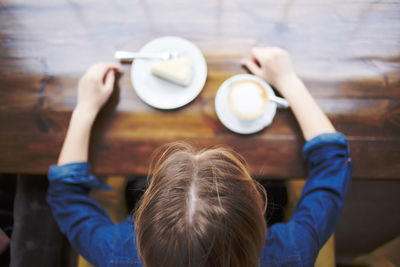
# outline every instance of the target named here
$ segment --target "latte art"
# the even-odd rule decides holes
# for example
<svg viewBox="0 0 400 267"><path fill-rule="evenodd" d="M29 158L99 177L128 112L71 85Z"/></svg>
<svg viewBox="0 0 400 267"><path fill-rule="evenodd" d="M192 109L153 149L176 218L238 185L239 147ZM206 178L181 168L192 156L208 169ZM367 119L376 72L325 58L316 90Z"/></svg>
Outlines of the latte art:
<svg viewBox="0 0 400 267"><path fill-rule="evenodd" d="M267 92L263 86L257 82L252 80L243 80L241 81L237 81L230 85L228 97L229 105L233 111L239 118L247 120L255 119L259 117L264 113L268 103L268 97Z"/></svg>

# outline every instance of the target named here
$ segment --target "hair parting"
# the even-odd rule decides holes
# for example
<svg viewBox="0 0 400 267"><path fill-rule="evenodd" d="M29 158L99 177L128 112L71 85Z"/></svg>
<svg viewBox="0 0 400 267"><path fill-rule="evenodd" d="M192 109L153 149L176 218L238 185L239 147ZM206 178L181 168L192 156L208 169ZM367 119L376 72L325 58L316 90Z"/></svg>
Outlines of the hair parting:
<svg viewBox="0 0 400 267"><path fill-rule="evenodd" d="M192 146L185 143L180 142L166 145L155 153L150 168L148 179L149 186L143 196L140 204L134 214L138 248L140 254L146 267L159 266L256 266L264 244L266 233L266 224L264 218L264 213L266 209L267 197L265 189L256 181L248 173L244 159L233 151L220 147L196 151Z"/></svg>

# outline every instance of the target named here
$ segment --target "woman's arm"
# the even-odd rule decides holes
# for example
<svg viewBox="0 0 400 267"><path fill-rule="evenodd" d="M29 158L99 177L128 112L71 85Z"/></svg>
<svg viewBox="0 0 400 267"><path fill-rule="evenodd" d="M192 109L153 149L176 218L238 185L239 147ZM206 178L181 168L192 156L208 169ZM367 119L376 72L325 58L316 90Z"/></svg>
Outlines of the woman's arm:
<svg viewBox="0 0 400 267"><path fill-rule="evenodd" d="M75 249L88 260L97 266L105 266L107 261L112 258L111 248L116 235L121 229L130 228L125 224L119 227L113 224L105 210L95 201L88 196L91 188L108 188L91 175L90 166L87 162L88 158L88 150L91 128L99 111L111 94L114 86L115 72L119 70L119 65L105 63L93 65L80 80L78 87L78 104L74 110L63 146L57 164L50 167L48 176L49 184L47 200L52 210L53 215L61 230L65 234Z"/></svg>
<svg viewBox="0 0 400 267"><path fill-rule="evenodd" d="M251 58L242 60L242 63L250 72L264 79L273 86L289 101L292 110L302 130L304 136L307 141L318 135L324 133L335 132L335 129L329 120L316 103L301 80L297 76L294 71L292 65L289 55L285 50L277 47L266 47L264 48L253 48Z"/></svg>
<svg viewBox="0 0 400 267"><path fill-rule="evenodd" d="M251 58L242 60L242 64L254 74L264 79L273 86L287 99L307 141L303 149L303 155L308 165L309 175L291 220L287 223L281 224L276 227L272 226L269 230L262 258L267 263L277 255L291 253L299 258L305 266L313 266L319 250L329 237L337 225L351 178L352 167L347 140L342 134L336 133L333 126L327 117L318 106L302 82L294 72L290 58L287 52L277 47L253 48ZM269 245L275 249L270 249Z"/></svg>
<svg viewBox="0 0 400 267"><path fill-rule="evenodd" d="M91 128L100 109L108 99L112 92L114 87L115 75L115 71L119 71L119 65L110 63L100 63L91 66L82 78L80 79L78 89L78 103L73 112L69 127L67 133L58 161L58 165L60 165L75 162L86 162L88 159L88 151Z"/></svg>

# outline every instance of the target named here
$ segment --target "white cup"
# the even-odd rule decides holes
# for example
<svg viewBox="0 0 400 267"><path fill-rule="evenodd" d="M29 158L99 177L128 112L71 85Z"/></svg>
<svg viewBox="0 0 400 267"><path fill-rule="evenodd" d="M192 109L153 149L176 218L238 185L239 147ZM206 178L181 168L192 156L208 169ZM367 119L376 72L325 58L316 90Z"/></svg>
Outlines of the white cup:
<svg viewBox="0 0 400 267"><path fill-rule="evenodd" d="M241 74L230 77L227 81L228 93L227 95L229 107L235 116L242 121L253 121L265 116L265 112L271 112L275 113L276 106L285 108L289 107L289 103L284 99L276 96L272 88L263 80L253 75L247 74ZM274 108L270 107L274 105Z"/></svg>

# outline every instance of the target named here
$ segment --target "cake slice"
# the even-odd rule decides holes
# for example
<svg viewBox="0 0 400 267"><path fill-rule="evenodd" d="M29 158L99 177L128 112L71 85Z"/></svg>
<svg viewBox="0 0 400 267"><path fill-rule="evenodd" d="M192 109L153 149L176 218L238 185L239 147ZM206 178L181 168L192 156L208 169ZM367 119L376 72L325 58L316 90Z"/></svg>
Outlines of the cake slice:
<svg viewBox="0 0 400 267"><path fill-rule="evenodd" d="M190 60L188 57L181 57L175 59L159 62L152 65L151 70L152 74L166 80L182 86L187 86L191 82L192 76L192 68Z"/></svg>

